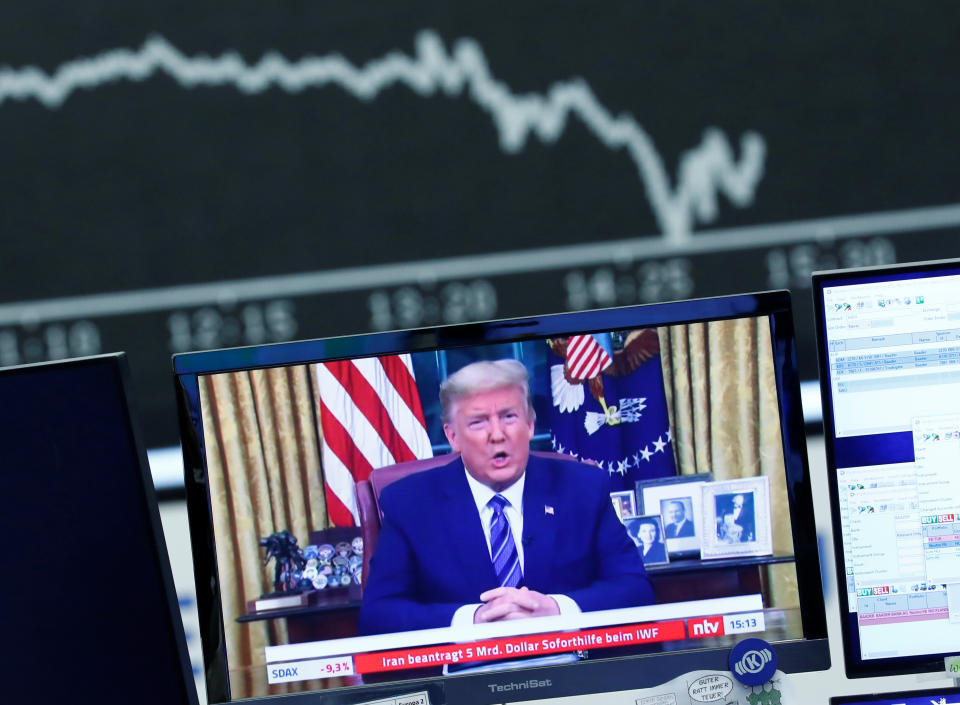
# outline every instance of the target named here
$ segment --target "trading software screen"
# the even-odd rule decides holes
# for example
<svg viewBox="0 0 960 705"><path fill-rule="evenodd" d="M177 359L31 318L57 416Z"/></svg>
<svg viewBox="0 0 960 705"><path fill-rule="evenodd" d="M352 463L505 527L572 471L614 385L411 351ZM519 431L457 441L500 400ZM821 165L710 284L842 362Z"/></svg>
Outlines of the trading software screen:
<svg viewBox="0 0 960 705"><path fill-rule="evenodd" d="M834 428L833 441L849 611L855 616L862 660L954 652L960 650L960 462L960 269L932 272L907 272L824 284L823 305L830 398Z"/></svg>

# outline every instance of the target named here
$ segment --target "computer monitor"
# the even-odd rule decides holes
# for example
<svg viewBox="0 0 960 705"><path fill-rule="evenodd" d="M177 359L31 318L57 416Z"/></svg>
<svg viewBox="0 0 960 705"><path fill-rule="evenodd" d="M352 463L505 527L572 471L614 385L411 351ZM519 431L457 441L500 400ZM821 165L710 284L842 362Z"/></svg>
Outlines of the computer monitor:
<svg viewBox="0 0 960 705"><path fill-rule="evenodd" d="M208 693L211 703L311 691L319 702L359 702L428 688L432 703L485 704L655 686L701 667L726 670L731 646L750 635L773 642L784 672L828 668L829 658L788 292L766 293L187 354L174 356ZM503 493L508 532L483 494ZM532 604L508 603L524 589L538 595ZM286 562L265 561L268 548Z"/></svg>
<svg viewBox="0 0 960 705"><path fill-rule="evenodd" d="M932 689L907 691L884 693L838 696L830 698L830 705L960 705L960 688L940 688Z"/></svg>
<svg viewBox="0 0 960 705"><path fill-rule="evenodd" d="M4 702L125 702L196 705L197 698L152 484L131 416L127 366L122 354L0 369L0 533L4 544L0 554L0 621L3 625L4 643L1 664Z"/></svg>
<svg viewBox="0 0 960 705"><path fill-rule="evenodd" d="M956 474L960 456L960 260L814 273L813 287L819 354L824 428L846 671L849 677L944 670L943 656L960 651L960 540L960 475Z"/></svg>

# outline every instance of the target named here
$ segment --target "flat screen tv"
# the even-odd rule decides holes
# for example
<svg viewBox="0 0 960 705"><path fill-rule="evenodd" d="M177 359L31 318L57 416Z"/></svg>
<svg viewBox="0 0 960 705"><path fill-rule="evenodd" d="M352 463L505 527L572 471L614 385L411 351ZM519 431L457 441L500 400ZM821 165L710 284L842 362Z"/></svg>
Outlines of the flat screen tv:
<svg viewBox="0 0 960 705"><path fill-rule="evenodd" d="M960 462L960 259L873 268L814 273L813 279L827 467L830 487L845 666L848 677L944 670L944 656L960 652Z"/></svg>
<svg viewBox="0 0 960 705"><path fill-rule="evenodd" d="M198 702L153 486L131 407L127 362L122 353L0 369L0 534L5 542L0 554L0 619L4 637L0 666L4 703L63 702L133 702L155 705L194 705Z"/></svg>
<svg viewBox="0 0 960 705"><path fill-rule="evenodd" d="M174 356L208 693L211 702L311 692L311 702L348 703L425 690L433 703L482 704L651 687L696 669L726 669L730 648L748 635L774 643L784 672L827 669L829 658L788 292L765 293L186 354Z"/></svg>

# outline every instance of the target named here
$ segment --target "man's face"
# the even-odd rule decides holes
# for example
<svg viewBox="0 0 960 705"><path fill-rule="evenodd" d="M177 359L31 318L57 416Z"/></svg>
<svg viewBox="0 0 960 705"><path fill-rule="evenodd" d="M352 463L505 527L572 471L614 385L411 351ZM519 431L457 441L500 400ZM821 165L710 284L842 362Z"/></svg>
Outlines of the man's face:
<svg viewBox="0 0 960 705"><path fill-rule="evenodd" d="M666 517L668 522L675 524L680 523L684 520L685 512L683 504L679 502L671 502L666 505Z"/></svg>
<svg viewBox="0 0 960 705"><path fill-rule="evenodd" d="M498 492L510 486L523 475L529 454L529 445L534 433L534 420L528 415L526 398L519 387L505 387L476 393L461 399L454 404L451 422L444 425L444 432L454 451L460 453L467 471L478 481Z"/></svg>
<svg viewBox="0 0 960 705"><path fill-rule="evenodd" d="M743 508L745 500L743 496L738 494L733 497L732 502L732 508L734 517L739 517L742 513Z"/></svg>

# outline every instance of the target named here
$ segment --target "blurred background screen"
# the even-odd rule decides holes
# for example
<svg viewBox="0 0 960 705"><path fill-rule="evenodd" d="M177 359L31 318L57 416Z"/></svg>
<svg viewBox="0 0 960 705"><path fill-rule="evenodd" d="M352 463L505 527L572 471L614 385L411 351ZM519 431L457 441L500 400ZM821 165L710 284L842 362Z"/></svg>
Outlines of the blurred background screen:
<svg viewBox="0 0 960 705"><path fill-rule="evenodd" d="M174 446L177 438L169 359L174 352L778 288L795 292L801 374L816 379L808 273L816 269L956 256L960 207L953 176L958 159L953 138L960 95L951 87L959 7L880 2L867 5L726 3L523 3L506 9L484 3L272 2L114 4L101 2L51 3L45 0L0 8L0 233L0 365L127 349L148 447Z"/></svg>

